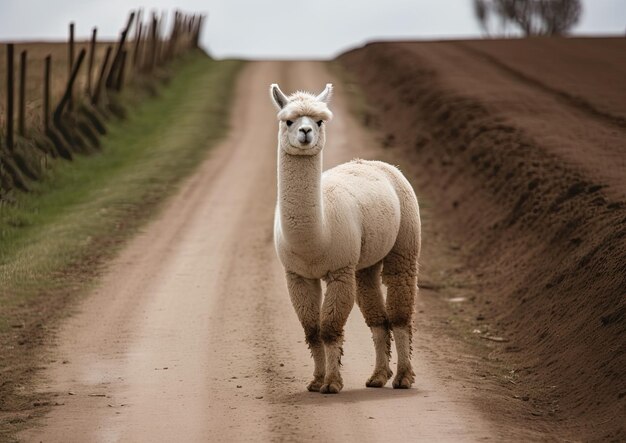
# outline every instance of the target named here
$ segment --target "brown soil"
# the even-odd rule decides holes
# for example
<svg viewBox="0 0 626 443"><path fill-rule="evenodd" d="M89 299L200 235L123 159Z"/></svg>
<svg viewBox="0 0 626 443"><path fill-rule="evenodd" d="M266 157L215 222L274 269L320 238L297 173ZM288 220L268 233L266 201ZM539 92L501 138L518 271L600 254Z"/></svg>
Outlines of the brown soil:
<svg viewBox="0 0 626 443"><path fill-rule="evenodd" d="M320 90L332 77L322 63L305 62L250 63L239 80L231 136L213 153L170 203L160 218L132 242L111 265L97 290L78 307L78 313L63 324L36 389L51 404L48 415L35 427L19 435L25 441L364 441L473 441L484 439L538 440L543 436L538 431L500 426L497 415L482 415L472 401L481 393L491 398L499 386L492 380L500 369L496 363L482 359L484 349L463 344L451 337L451 311L439 294L471 296L471 289L440 283L447 274L451 280L459 278L458 258L428 203L424 201L425 246L424 289L417 308L418 320L414 362L419 377L415 390L365 389L364 384L373 367L374 355L370 332L356 308L348 321L343 369L345 388L340 395L330 396L305 391L313 368L302 330L289 301L283 271L275 255L272 240L272 224L275 199L276 122L267 91L269 84L278 81L285 90L303 89ZM326 167L357 157L395 160L349 115L343 86L335 79L338 89L332 106L336 117L330 125L325 155ZM466 368L465 374L456 377L455 364Z"/></svg>
<svg viewBox="0 0 626 443"><path fill-rule="evenodd" d="M576 440L626 440L626 214L626 57L626 39L538 39L507 41L372 44L341 56L339 60L365 92L370 106L363 113L364 123L381 132L384 145L408 160L419 192L429 196L469 266L478 275L476 298L461 315L481 329L510 341L494 345L490 358L513 370L514 380L501 379L503 389L483 404L485 410L501 409L501 422L546 432L545 436ZM522 401L526 412L519 414Z"/></svg>

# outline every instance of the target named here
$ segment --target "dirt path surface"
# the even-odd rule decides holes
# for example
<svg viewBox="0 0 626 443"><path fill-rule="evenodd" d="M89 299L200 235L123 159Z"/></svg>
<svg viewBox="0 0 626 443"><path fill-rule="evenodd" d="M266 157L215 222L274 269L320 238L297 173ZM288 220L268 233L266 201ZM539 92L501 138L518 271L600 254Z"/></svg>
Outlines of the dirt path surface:
<svg viewBox="0 0 626 443"><path fill-rule="evenodd" d="M101 284L60 328L54 360L45 372L40 391L57 393L57 403L39 425L19 436L26 441L62 442L81 441L360 441L476 441L494 436L494 431L482 415L475 410L461 383L443 379L446 372L431 362L431 355L439 346L431 332L418 325L414 363L417 375L416 390L367 389L363 386L372 369L374 356L370 333L356 307L347 325L343 375L346 386L341 394L332 396L305 391L313 367L300 325L289 302L283 272L273 250L272 229L276 182L276 122L267 91L270 82L279 82L285 91L300 89L320 90L332 76L320 62L260 62L247 65L239 81L231 135L204 163L154 223L128 245L110 267ZM329 141L325 149L326 167L357 157L379 158L379 149L349 115L340 84L332 108L336 118L329 127ZM423 312L423 299L417 309Z"/></svg>

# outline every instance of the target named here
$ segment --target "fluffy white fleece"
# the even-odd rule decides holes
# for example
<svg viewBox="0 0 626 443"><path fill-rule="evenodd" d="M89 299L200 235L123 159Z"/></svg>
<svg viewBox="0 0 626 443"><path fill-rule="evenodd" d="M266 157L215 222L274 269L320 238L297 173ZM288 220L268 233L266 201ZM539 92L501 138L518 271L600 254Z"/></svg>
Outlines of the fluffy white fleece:
<svg viewBox="0 0 626 443"><path fill-rule="evenodd" d="M410 352L414 302L417 289L417 264L420 248L420 220L417 199L411 185L396 167L380 161L353 160L322 173L322 151L325 141L325 125L333 117L327 105L333 90L331 84L318 96L304 92L298 92L286 97L275 84L270 90L273 101L279 110L278 159L278 193L275 218L274 237L277 254L286 271L291 298L302 324L315 361L314 379L308 389L326 392L339 392L343 386L339 366L345 321L356 299L373 333L376 350L376 368L366 385L374 387L383 386L391 375L389 364L389 327L393 328L400 357L394 387L408 388L415 380L410 361ZM385 304L380 289L380 272L389 291ZM319 279L327 281L327 292L322 305Z"/></svg>

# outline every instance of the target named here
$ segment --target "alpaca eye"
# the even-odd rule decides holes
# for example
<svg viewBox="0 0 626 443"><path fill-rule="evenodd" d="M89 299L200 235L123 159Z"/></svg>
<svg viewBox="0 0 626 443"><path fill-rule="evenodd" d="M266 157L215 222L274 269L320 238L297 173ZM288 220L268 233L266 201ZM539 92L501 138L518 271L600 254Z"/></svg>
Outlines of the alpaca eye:
<svg viewBox="0 0 626 443"><path fill-rule="evenodd" d="M319 120L318 122L317 120L317 126L320 127L321 127L321 126L323 122L323 120Z"/></svg>
<svg viewBox="0 0 626 443"><path fill-rule="evenodd" d="M291 126L293 123L293 121L289 120L287 120L286 123L287 126Z"/></svg>

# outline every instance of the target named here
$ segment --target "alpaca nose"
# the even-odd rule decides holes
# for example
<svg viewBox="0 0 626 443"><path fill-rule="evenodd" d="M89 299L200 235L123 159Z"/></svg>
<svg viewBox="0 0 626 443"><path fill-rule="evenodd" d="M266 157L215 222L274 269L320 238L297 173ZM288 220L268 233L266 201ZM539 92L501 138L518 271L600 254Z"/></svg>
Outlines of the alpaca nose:
<svg viewBox="0 0 626 443"><path fill-rule="evenodd" d="M312 128L307 126L305 127L298 128L300 129L298 130L304 133L304 135L306 135L312 131Z"/></svg>

